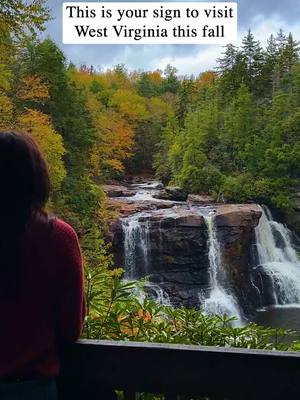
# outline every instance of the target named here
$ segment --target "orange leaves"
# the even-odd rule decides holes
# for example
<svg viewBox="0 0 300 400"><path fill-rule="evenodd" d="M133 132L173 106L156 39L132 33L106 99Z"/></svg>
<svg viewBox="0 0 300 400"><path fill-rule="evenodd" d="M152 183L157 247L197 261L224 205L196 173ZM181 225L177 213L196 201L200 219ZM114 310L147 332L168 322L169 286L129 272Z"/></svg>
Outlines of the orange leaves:
<svg viewBox="0 0 300 400"><path fill-rule="evenodd" d="M124 334L133 337L137 337L139 334L141 330L141 326L145 324L148 324L152 322L153 317L150 312L141 308L140 308L129 316L127 315L129 314L120 314L117 319L119 324L120 331Z"/></svg>
<svg viewBox="0 0 300 400"><path fill-rule="evenodd" d="M44 101L48 99L49 98L49 94L47 86L43 83L40 77L35 75L29 75L24 77L21 81L20 85L17 92L17 98L21 100L40 101Z"/></svg>
<svg viewBox="0 0 300 400"><path fill-rule="evenodd" d="M149 311L141 309L139 309L137 313L137 318L143 320L145 322L150 322L152 320L152 316Z"/></svg>
<svg viewBox="0 0 300 400"><path fill-rule="evenodd" d="M209 70L199 75L198 79L197 79L196 83L198 87L199 88L210 85L211 84L216 80L217 76L216 72L212 71Z"/></svg>

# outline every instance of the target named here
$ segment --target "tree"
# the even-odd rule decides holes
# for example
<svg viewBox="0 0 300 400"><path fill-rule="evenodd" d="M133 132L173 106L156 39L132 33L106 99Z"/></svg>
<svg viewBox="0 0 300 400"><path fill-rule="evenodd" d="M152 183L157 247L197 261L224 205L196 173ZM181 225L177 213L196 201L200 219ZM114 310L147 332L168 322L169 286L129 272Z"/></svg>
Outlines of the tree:
<svg viewBox="0 0 300 400"><path fill-rule="evenodd" d="M175 94L176 94L180 86L180 84L176 74L177 74L177 70L176 68L171 66L172 65L167 65L167 66L164 71L164 79L162 83L162 93L169 92Z"/></svg>
<svg viewBox="0 0 300 400"><path fill-rule="evenodd" d="M225 51L222 53L223 57L217 59L217 70L220 74L224 74L224 73L233 69L236 63L237 59L238 50L237 47L231 44L229 44L225 46Z"/></svg>
<svg viewBox="0 0 300 400"><path fill-rule="evenodd" d="M17 36L23 36L27 29L32 34L38 31L44 30L44 24L50 19L49 9L45 6L46 0L1 0L0 7L0 39L7 31Z"/></svg>
<svg viewBox="0 0 300 400"><path fill-rule="evenodd" d="M286 45L287 40L286 36L281 28L280 28L279 32L278 32L275 40L279 55L282 51L283 51Z"/></svg>
<svg viewBox="0 0 300 400"><path fill-rule="evenodd" d="M145 73L142 73L138 81L137 80L138 91L141 96L150 98L155 96L159 94L160 87L151 79L151 75L149 73L143 72Z"/></svg>
<svg viewBox="0 0 300 400"><path fill-rule="evenodd" d="M63 156L65 151L62 138L54 129L48 116L36 110L29 109L18 118L17 126L18 130L29 134L36 140L45 156L49 169L51 183L53 190L58 190L61 186L66 174L65 168L63 162Z"/></svg>
<svg viewBox="0 0 300 400"><path fill-rule="evenodd" d="M247 36L243 38L242 45L242 55L245 61L246 66L247 70L247 76L244 83L247 84L251 91L258 94L261 93L262 88L260 79L261 77L262 70L264 59L262 49L259 41L255 41L254 37L250 29L249 30Z"/></svg>
<svg viewBox="0 0 300 400"><path fill-rule="evenodd" d="M183 128L186 115L190 108L193 102L196 88L195 82L191 79L184 79L181 83L180 89L179 89L178 93L177 108L176 113L178 120L179 126Z"/></svg>
<svg viewBox="0 0 300 400"><path fill-rule="evenodd" d="M275 38L272 33L267 41L267 47L265 53L265 60L264 64L262 68L262 79L264 86L265 90L264 90L266 97L271 97L273 93L276 89L278 80L276 63L278 63L278 49L277 44Z"/></svg>
<svg viewBox="0 0 300 400"><path fill-rule="evenodd" d="M284 73L288 75L290 78L292 70L293 66L295 66L299 59L299 50L300 52L299 42L294 40L293 35L289 33L286 45L284 49L283 48L282 56L283 60L282 60L284 71Z"/></svg>

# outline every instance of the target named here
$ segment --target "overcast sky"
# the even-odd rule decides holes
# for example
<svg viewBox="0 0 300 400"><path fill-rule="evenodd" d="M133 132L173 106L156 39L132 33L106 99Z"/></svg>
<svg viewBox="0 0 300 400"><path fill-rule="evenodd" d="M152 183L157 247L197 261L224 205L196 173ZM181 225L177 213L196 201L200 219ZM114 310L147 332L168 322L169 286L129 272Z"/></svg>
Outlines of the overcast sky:
<svg viewBox="0 0 300 400"><path fill-rule="evenodd" d="M53 38L64 52L69 60L78 65L82 64L93 65L98 68L104 69L109 68L117 64L125 64L130 70L135 69L143 70L164 69L167 64L175 66L181 75L190 74L198 75L202 71L213 68L216 60L222 52L222 46L192 45L79 45L62 45L61 17L63 0L48 0L48 5L52 12L53 20L48 23L46 34ZM264 44L271 33L275 33L281 28L287 33L291 31L296 39L300 40L300 0L238 0L238 33L240 41L250 27L256 38Z"/></svg>

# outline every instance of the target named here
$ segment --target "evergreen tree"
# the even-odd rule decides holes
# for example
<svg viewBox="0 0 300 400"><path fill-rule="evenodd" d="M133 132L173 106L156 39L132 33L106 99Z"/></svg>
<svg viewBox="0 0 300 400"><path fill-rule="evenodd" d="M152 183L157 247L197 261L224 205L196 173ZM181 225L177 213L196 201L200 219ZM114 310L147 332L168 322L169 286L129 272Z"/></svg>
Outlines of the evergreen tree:
<svg viewBox="0 0 300 400"><path fill-rule="evenodd" d="M266 50L264 54L264 63L262 67L262 81L264 88L264 93L266 98L270 99L276 87L276 83L278 80L277 73L278 75L278 70L277 66L278 60L278 51L277 44L275 38L272 33L267 41L267 45Z"/></svg>
<svg viewBox="0 0 300 400"><path fill-rule="evenodd" d="M238 51L237 47L231 44L229 44L225 46L225 50L222 54L223 57L217 59L217 70L220 74L224 74L224 73L233 69L236 64L237 60Z"/></svg>
<svg viewBox="0 0 300 400"><path fill-rule="evenodd" d="M276 39L275 39L279 55L283 51L286 45L287 41L286 35L285 35L283 30L280 28L279 32L277 34Z"/></svg>
<svg viewBox="0 0 300 400"><path fill-rule="evenodd" d="M151 79L148 73L144 72L145 73L142 73L138 81L137 80L138 91L141 96L150 98L155 96L159 94L159 91L157 86Z"/></svg>
<svg viewBox="0 0 300 400"><path fill-rule="evenodd" d="M292 33L289 33L286 45L283 51L282 57L283 57L284 72L290 76L292 71L293 66L298 62L299 58L299 53L300 49L299 42L294 40Z"/></svg>
<svg viewBox="0 0 300 400"><path fill-rule="evenodd" d="M247 70L247 75L244 82L250 89L254 93L259 94L262 89L262 83L261 78L262 70L264 62L264 57L262 49L259 41L255 41L254 37L250 29L247 35L242 42L242 55L245 61Z"/></svg>
<svg viewBox="0 0 300 400"><path fill-rule="evenodd" d="M176 114L178 121L179 126L183 128L185 118L187 113L188 112L192 102L193 98L193 94L195 90L195 84L193 80L191 79L184 79L181 84L178 95L177 107Z"/></svg>

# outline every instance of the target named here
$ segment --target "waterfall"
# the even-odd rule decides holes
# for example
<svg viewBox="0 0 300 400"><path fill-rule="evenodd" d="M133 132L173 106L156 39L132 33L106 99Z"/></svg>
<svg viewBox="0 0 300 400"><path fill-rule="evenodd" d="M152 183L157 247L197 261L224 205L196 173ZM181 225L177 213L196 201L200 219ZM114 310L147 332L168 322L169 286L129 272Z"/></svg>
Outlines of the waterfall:
<svg viewBox="0 0 300 400"><path fill-rule="evenodd" d="M124 247L125 269L125 280L137 280L147 275L151 272L149 267L150 267L151 256L150 251L150 224L149 220L144 220L144 218L140 221L141 217L145 217L145 214L137 214L122 220L122 226L124 234ZM168 295L159 285L152 282L147 281L143 283L144 290L137 286L134 288L134 294L142 303L147 296L155 300L159 304L167 306L171 306L171 302Z"/></svg>
<svg viewBox="0 0 300 400"><path fill-rule="evenodd" d="M154 300L156 302L161 305L166 306L172 306L172 304L169 296L159 285L152 282L147 281L143 281L142 285L138 284L135 285L132 291L133 296L137 298L142 305L146 298ZM130 281L125 279L125 281L129 282Z"/></svg>
<svg viewBox="0 0 300 400"><path fill-rule="evenodd" d="M259 224L255 229L256 245L259 263L258 268L261 268L263 273L269 277L272 286L273 304L287 304L300 303L300 263L296 253L291 243L290 232L285 226L273 220L272 214L265 206L262 210L262 215Z"/></svg>
<svg viewBox="0 0 300 400"><path fill-rule="evenodd" d="M171 306L172 304L169 295L157 284L150 282L146 282L145 285L145 290L148 294L152 298L159 304L166 306Z"/></svg>
<svg viewBox="0 0 300 400"><path fill-rule="evenodd" d="M217 235L217 229L215 225L215 216L209 212L209 215L203 215L207 226L208 236L208 246L209 250L208 254L210 266L209 270L210 278L210 292L208 297L203 300L202 308L205 313L212 314L217 314L221 315L226 314L231 317L235 316L241 321L241 317L237 301L234 295L230 292L229 287L225 288L227 281L226 272L222 264L222 258L221 247Z"/></svg>
<svg viewBox="0 0 300 400"><path fill-rule="evenodd" d="M139 221L141 215L135 215L122 220L122 226L124 234L124 244L125 266L125 278L130 279L135 279L140 278L140 271L143 271L143 275L147 275L149 271L149 248L150 250L149 241L150 240L149 233L149 221L145 221L143 222Z"/></svg>

